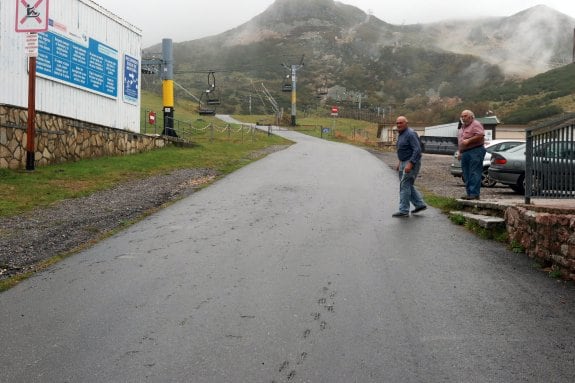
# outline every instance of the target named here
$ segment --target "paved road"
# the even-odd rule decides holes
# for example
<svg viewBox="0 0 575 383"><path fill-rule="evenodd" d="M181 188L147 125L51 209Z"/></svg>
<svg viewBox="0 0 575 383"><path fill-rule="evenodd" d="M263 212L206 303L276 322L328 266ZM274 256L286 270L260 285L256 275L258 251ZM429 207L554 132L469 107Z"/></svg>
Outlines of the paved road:
<svg viewBox="0 0 575 383"><path fill-rule="evenodd" d="M497 243L478 239L434 209L406 219L390 218L397 206L398 182L390 168L362 149L286 132L280 132L298 143L248 166L118 234L36 276L0 295L0 382L362 382L575 382L575 288L550 279L533 268L526 256L513 254Z"/></svg>

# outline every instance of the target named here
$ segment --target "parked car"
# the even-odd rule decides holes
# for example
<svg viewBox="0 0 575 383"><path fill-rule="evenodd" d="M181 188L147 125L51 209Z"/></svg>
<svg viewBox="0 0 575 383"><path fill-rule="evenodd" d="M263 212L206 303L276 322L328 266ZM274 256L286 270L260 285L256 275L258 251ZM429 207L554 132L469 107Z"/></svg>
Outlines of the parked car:
<svg viewBox="0 0 575 383"><path fill-rule="evenodd" d="M573 192L575 188L575 143L571 141L548 141L536 145L533 150L533 182L534 190L538 193L555 190ZM526 152L525 144L503 152L492 152L491 163L488 171L489 177L497 182L507 185L516 192L521 194L525 194Z"/></svg>
<svg viewBox="0 0 575 383"><path fill-rule="evenodd" d="M525 170L526 158L526 145L522 144L503 152L492 152L490 165L488 169L488 176L493 180L508 186L516 192L524 195Z"/></svg>
<svg viewBox="0 0 575 383"><path fill-rule="evenodd" d="M491 153L496 152L501 152L515 147L519 145L524 144L524 140L505 140L491 140L485 144L486 152L483 163L482 179L481 183L483 187L491 187L495 186L497 182L493 180L489 177L488 170L491 158ZM463 174L460 160L458 159L459 153L457 150L454 154L453 161L450 167L450 171L453 176L463 178Z"/></svg>

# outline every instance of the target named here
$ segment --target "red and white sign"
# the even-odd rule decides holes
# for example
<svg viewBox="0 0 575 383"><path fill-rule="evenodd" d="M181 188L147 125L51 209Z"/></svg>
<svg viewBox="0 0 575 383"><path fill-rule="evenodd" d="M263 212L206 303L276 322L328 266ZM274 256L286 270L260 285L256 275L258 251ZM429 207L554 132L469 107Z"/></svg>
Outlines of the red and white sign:
<svg viewBox="0 0 575 383"><path fill-rule="evenodd" d="M339 110L337 106L333 106L331 109L331 116L338 116L338 114Z"/></svg>
<svg viewBox="0 0 575 383"><path fill-rule="evenodd" d="M16 15L15 32L43 32L48 30L48 4L49 0L16 0Z"/></svg>
<svg viewBox="0 0 575 383"><path fill-rule="evenodd" d="M156 113L152 111L150 111L149 114L149 124L153 125L154 123L155 125L156 119Z"/></svg>
<svg viewBox="0 0 575 383"><path fill-rule="evenodd" d="M26 34L26 38L25 51L27 56L30 57L37 57L38 55L38 37L37 33L31 32Z"/></svg>

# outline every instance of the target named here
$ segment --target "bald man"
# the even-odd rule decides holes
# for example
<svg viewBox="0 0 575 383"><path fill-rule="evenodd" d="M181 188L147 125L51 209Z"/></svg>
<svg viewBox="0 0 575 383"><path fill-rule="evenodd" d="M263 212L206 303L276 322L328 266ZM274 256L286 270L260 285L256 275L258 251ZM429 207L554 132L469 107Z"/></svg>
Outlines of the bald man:
<svg viewBox="0 0 575 383"><path fill-rule="evenodd" d="M410 211L410 204L413 204L414 208L410 213L417 213L426 209L427 207L420 193L414 185L421 166L421 161L422 155L420 142L417 133L412 129L408 127L408 119L404 116L399 116L396 120L396 127L399 134L396 146L397 150L398 162L397 169L400 181L400 195L399 210L391 216L398 218L409 217Z"/></svg>

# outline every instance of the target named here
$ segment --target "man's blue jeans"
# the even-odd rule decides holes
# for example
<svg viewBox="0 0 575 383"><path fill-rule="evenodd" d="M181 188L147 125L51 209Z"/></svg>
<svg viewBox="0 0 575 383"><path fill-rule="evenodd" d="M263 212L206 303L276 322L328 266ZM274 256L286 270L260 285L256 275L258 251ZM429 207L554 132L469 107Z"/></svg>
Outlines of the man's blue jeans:
<svg viewBox="0 0 575 383"><path fill-rule="evenodd" d="M416 208L426 206L419 191L415 188L414 183L420 170L421 162L418 162L414 165L409 173L404 172L405 167L409 161L402 161L399 168L400 190L400 196L399 211L403 213L409 213L411 202Z"/></svg>
<svg viewBox="0 0 575 383"><path fill-rule="evenodd" d="M461 163L467 196L472 197L477 197L480 195L481 181L483 169L483 162L486 151L483 145L463 152L461 155Z"/></svg>

